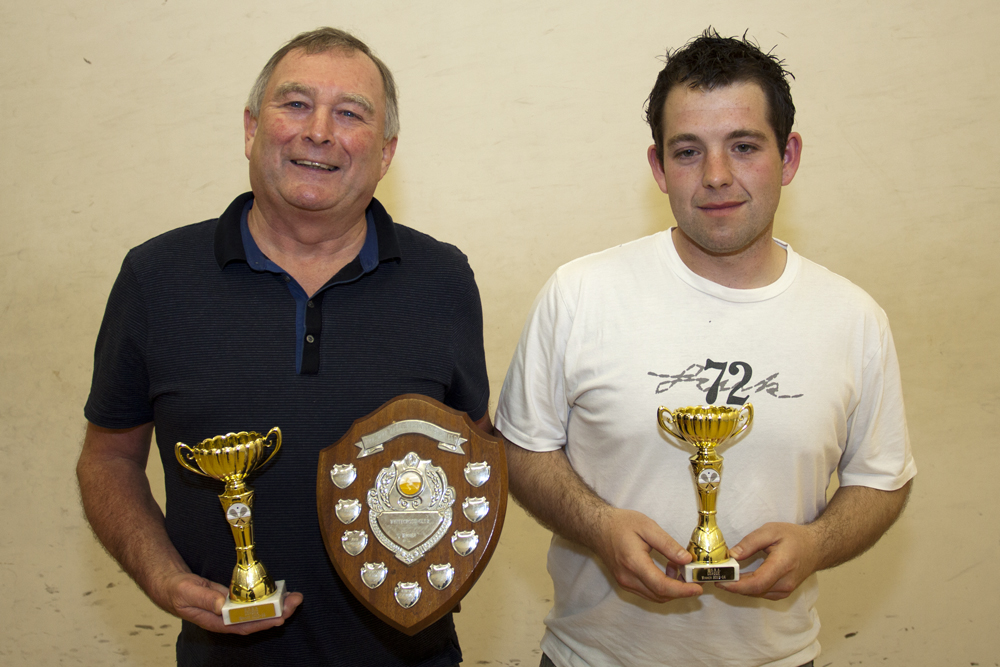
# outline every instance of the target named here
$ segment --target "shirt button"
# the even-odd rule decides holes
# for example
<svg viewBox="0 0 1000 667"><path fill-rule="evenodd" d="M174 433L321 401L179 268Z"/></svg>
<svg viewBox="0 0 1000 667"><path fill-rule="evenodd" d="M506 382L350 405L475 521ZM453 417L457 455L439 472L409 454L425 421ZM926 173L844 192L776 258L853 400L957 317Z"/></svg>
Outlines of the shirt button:
<svg viewBox="0 0 1000 667"><path fill-rule="evenodd" d="M314 343L315 339L313 335L307 335L306 337L306 341L311 344Z"/></svg>
<svg viewBox="0 0 1000 667"><path fill-rule="evenodd" d="M314 302L311 300L307 302L307 307L312 308L316 307L315 306Z"/></svg>
<svg viewBox="0 0 1000 667"><path fill-rule="evenodd" d="M284 277L283 278L286 283L291 281L291 276L290 276L286 274L282 276Z"/></svg>

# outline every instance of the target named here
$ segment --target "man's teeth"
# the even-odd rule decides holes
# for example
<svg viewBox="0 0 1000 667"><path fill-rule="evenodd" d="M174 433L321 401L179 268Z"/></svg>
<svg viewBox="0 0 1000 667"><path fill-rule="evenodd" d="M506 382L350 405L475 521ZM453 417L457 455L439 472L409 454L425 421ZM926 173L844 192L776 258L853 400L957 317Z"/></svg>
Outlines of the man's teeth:
<svg viewBox="0 0 1000 667"><path fill-rule="evenodd" d="M304 160L293 160L293 163L303 166L318 168L324 169L330 171L334 171L336 168L330 165Z"/></svg>

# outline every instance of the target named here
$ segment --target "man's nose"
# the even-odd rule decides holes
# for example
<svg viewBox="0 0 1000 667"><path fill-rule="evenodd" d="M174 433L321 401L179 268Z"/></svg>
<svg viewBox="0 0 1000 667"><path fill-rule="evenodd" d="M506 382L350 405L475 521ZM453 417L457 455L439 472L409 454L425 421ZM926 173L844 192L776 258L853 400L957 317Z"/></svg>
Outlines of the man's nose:
<svg viewBox="0 0 1000 667"><path fill-rule="evenodd" d="M315 109L310 115L307 121L304 133L305 138L317 144L332 143L335 138L335 129L334 120L329 110L319 109Z"/></svg>
<svg viewBox="0 0 1000 667"><path fill-rule="evenodd" d="M722 188L732 184L733 180L732 172L729 158L724 151L710 151L706 156L704 165L703 180L703 186L714 189Z"/></svg>

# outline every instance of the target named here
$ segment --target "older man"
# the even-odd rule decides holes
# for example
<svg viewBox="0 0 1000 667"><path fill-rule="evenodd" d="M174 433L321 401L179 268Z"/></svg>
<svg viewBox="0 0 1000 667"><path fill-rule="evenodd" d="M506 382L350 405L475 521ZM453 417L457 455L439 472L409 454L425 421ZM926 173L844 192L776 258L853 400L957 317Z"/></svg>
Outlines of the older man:
<svg viewBox="0 0 1000 667"><path fill-rule="evenodd" d="M524 330L499 401L495 422L507 439L511 489L517 499L555 532L547 561L555 590L554 606L546 620L542 665L572 666L791 667L810 665L819 651L816 571L842 563L870 547L901 513L915 469L910 453L896 357L886 315L860 288L803 258L771 234L782 187L791 183L799 164L803 140L792 129L794 108L782 63L744 40L722 38L710 30L670 56L649 98L648 115L654 141L647 154L656 183L669 197L677 227L560 267L540 294ZM718 523L745 571L740 581L707 586L683 581L676 575L693 557L679 544L697 524L698 502L685 448L664 437L657 424L657 406L744 405L750 400L756 411L747 435L725 449L726 472L718 494ZM827 487L834 472L841 485L828 504Z"/></svg>
<svg viewBox="0 0 1000 667"><path fill-rule="evenodd" d="M353 422L399 394L413 392L435 397L488 426L488 396L479 294L466 258L455 248L395 223L372 194L394 158L399 124L393 75L365 44L343 31L326 28L297 36L274 55L257 79L243 116L252 192L238 196L219 218L167 232L129 252L111 294L97 344L93 385L85 411L89 423L78 470L85 511L100 541L158 606L184 619L176 654L181 665L327 664L452 666L462 660L450 614L411 639L377 620L346 589L327 558L318 526L315 486L318 451L339 439ZM276 579L285 579L290 590L282 617L226 626L220 616L236 552L219 506L220 484L182 469L174 458L174 445L241 430L264 431L280 425L285 443L277 458L254 479L257 555ZM166 474L166 519L153 499L144 470L153 430Z"/></svg>

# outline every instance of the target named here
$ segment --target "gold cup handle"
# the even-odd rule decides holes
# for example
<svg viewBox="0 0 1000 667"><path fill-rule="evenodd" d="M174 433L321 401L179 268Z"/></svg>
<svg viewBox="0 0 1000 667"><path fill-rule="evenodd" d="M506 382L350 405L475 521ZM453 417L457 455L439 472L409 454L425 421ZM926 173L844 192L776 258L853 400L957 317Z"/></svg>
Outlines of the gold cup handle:
<svg viewBox="0 0 1000 667"><path fill-rule="evenodd" d="M660 406L657 413L659 425L666 431L680 440L687 440L676 428L673 413L668 408ZM665 414L667 417L665 420Z"/></svg>
<svg viewBox="0 0 1000 667"><path fill-rule="evenodd" d="M187 456L190 458L194 458L194 453L191 447L179 441L175 446L175 455L179 463L185 468L197 474L208 477L211 477L205 473L198 467L188 462L182 454L182 450L187 450Z"/></svg>
<svg viewBox="0 0 1000 667"><path fill-rule="evenodd" d="M282 441L281 431L279 427L273 427L267 434L264 439L270 441L274 441L274 447L271 453L258 467L262 467L265 465L271 460L281 447Z"/></svg>
<svg viewBox="0 0 1000 667"><path fill-rule="evenodd" d="M739 412L737 420L738 429L734 431L730 437L735 437L744 431L753 422L754 411L751 403L746 403Z"/></svg>

